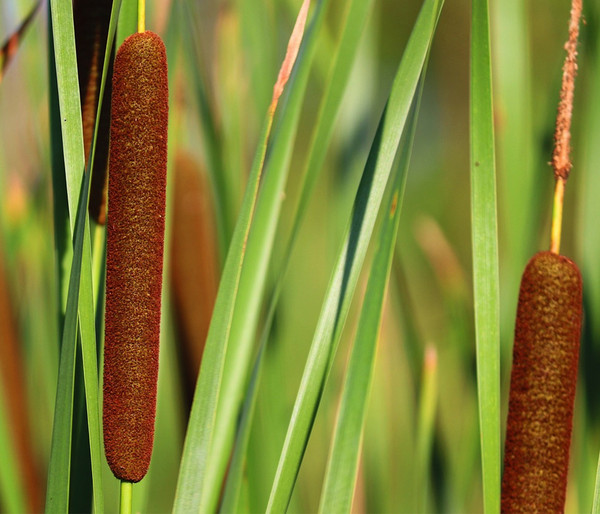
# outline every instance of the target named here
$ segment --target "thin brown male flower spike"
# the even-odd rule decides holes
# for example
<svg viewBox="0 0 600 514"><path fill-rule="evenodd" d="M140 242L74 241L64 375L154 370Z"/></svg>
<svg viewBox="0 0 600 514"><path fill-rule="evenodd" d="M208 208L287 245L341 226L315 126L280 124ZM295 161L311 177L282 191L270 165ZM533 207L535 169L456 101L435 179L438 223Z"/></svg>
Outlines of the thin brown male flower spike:
<svg viewBox="0 0 600 514"><path fill-rule="evenodd" d="M555 144L552 161L555 177L557 179L567 180L572 166L570 159L570 132L575 80L577 69L577 44L579 32L579 23L582 11L582 0L573 0L569 26L569 38L565 45L567 55L563 67L563 73L554 139Z"/></svg>
<svg viewBox="0 0 600 514"><path fill-rule="evenodd" d="M157 34L147 31L129 36L119 49L114 63L107 231L106 327L105 334L103 415L105 452L110 467L116 477L123 481L136 482L142 479L148 470L153 445L158 367L165 216L168 103L167 62L164 44Z"/></svg>

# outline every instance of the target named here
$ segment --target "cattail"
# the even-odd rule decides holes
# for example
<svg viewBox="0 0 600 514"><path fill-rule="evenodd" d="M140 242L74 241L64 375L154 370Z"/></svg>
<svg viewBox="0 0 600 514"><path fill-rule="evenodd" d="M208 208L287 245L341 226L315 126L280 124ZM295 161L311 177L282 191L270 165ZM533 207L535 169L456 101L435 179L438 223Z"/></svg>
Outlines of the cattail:
<svg viewBox="0 0 600 514"><path fill-rule="evenodd" d="M179 351L184 382L184 393L188 406L191 406L194 391L218 286L219 269L218 264L213 202L210 193L210 187L205 171L201 170L194 159L185 153L178 153L175 158L173 168L174 176L170 271L173 298L179 343Z"/></svg>
<svg viewBox="0 0 600 514"><path fill-rule="evenodd" d="M531 259L524 272L521 282L516 322L504 462L501 505L503 512L563 512L565 499L574 401L577 373L582 312L582 279L577 266L566 257L550 252L539 252Z"/></svg>
<svg viewBox="0 0 600 514"><path fill-rule="evenodd" d="M130 36L118 50L114 64L107 231L107 259L103 418L105 451L109 465L115 476L123 481L136 482L143 478L149 466L153 444L159 350L160 315L164 240L167 146L168 90L166 53L162 40L154 33L148 31Z"/></svg>
<svg viewBox="0 0 600 514"><path fill-rule="evenodd" d="M103 64L111 12L112 0L99 0L92 2L84 2L80 0L73 0L74 24L81 105L85 156L87 161L90 152L99 98ZM105 214L107 170L109 143L110 107L112 68L111 58L105 86L99 124L90 192L89 209L90 216L99 224L105 224Z"/></svg>

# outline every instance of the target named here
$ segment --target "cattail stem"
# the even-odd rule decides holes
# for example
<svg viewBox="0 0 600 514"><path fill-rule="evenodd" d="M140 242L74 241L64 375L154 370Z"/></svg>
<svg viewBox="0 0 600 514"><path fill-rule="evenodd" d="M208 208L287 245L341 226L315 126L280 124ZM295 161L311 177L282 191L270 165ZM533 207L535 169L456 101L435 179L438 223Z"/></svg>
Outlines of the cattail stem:
<svg viewBox="0 0 600 514"><path fill-rule="evenodd" d="M559 254L560 249L562 222L564 195L566 180L559 177L556 181L554 195L551 234L551 244L550 251L555 254Z"/></svg>
<svg viewBox="0 0 600 514"><path fill-rule="evenodd" d="M119 514L132 514L132 495L133 483L125 481L120 481L120 503Z"/></svg>
<svg viewBox="0 0 600 514"><path fill-rule="evenodd" d="M145 0L138 0L138 33L141 33L145 31Z"/></svg>
<svg viewBox="0 0 600 514"><path fill-rule="evenodd" d="M572 166L570 158L570 143L571 135L570 131L572 116L575 79L577 68L577 46L579 31L579 24L582 12L582 0L572 0L572 5L570 13L569 32L568 40L564 46L567 53L563 67L563 71L560 98L557 114L554 139L554 148L552 160L552 165L556 181L554 197L551 236L551 244L550 251L555 254L559 253L560 246L564 191Z"/></svg>

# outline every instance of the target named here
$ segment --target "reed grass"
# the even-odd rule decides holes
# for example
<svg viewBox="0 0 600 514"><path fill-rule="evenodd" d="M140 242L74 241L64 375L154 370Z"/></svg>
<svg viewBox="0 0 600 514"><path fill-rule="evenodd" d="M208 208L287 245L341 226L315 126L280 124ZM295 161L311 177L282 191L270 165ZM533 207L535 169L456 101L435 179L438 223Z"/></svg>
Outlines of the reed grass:
<svg viewBox="0 0 600 514"><path fill-rule="evenodd" d="M174 276L165 275L162 302L161 344L154 452L147 476L134 488L132 511L313 512L342 504L341 511L496 512L500 504L501 445L506 415L510 355L519 273L550 230L550 187L534 187L539 176L547 176L568 9L557 0L536 12L515 1L444 4L438 1L312 0L299 52L275 111L268 110L301 0L210 2L148 2L145 27L162 35L169 58L170 114L165 253L165 270L175 263L176 236L188 242L186 261L201 268L206 254L215 259L203 285L218 291L198 376L190 375L181 360L183 302L208 325L208 298L180 300ZM30 418L31 452L42 474L38 482L49 511L66 511L82 504L95 512L117 510L120 490L103 456L100 417L106 229L88 220L88 190L71 1L53 0L30 20L0 81L0 240L21 358L23 400ZM584 319L566 512L592 509L600 441L597 373L600 276L597 272L597 131L598 5L585 5L572 133L574 171L566 192L562 252L582 264ZM27 511L25 485L16 471L20 465L4 373L0 366L0 454L5 464L0 475L0 508L11 512ZM184 153L194 160L211 219L212 239L177 221L175 156ZM117 45L137 29L137 0L113 3L109 37ZM7 0L0 9L0 42L9 40L29 14L35 1ZM410 108L422 86L418 123ZM389 217L394 187L399 193L394 218ZM106 76L110 54L106 51L100 66ZM191 408L190 382L198 381Z"/></svg>

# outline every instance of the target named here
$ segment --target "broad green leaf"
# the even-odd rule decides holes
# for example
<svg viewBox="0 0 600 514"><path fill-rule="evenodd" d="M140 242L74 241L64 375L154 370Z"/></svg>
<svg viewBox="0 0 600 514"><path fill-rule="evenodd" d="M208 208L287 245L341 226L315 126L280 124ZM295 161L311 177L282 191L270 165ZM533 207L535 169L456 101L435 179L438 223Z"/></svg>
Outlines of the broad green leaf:
<svg viewBox="0 0 600 514"><path fill-rule="evenodd" d="M387 105L378 128L356 197L350 225L329 285L294 407L275 477L267 510L269 512L282 512L287 508L332 360L339 340L365 256L385 188L423 66L432 38L442 2L434 0L426 0L414 27L395 78Z"/></svg>
<svg viewBox="0 0 600 514"><path fill-rule="evenodd" d="M216 506L221 485L222 472L229 454L215 449L215 439L221 435L217 415L221 412L217 409L221 395L223 372L232 324L235 320L234 309L240 289L240 279L245 260L249 234L255 213L258 190L262 175L268 140L276 107L297 55L304 28L309 0L305 0L300 12L274 92L273 99L266 118L245 194L239 218L235 228L218 292L204 353L186 436L176 495L174 510L178 512L212 511ZM213 459L217 461L218 466L213 464ZM219 461L225 463L219 467Z"/></svg>
<svg viewBox="0 0 600 514"><path fill-rule="evenodd" d="M221 394L217 412L215 436L208 478L209 490L214 492L213 502L217 501L217 493L226 470L234 438L235 427L244 395L244 390L251 365L254 337L260 314L260 309L274 244L277 225L296 131L300 116L304 94L320 28L328 1L321 1L317 6L298 55L298 62L293 72L270 149L256 207L256 214L248 241L245 260L240 279L240 286L231 327Z"/></svg>
<svg viewBox="0 0 600 514"><path fill-rule="evenodd" d="M294 223L276 283L276 288L271 297L268 316L264 326L262 343L259 355L263 355L266 342L291 252L318 174L322 166L325 154L331 135L336 116L351 69L359 42L372 4L371 0L353 0L348 7L343 30L321 105L310 147L307 163L307 171L303 175L303 183L299 205L294 218ZM224 499L222 507L224 512L237 511L246 451L257 389L256 384L259 372L257 362L246 396L242 413L242 420L238 429L233 459L230 465Z"/></svg>
<svg viewBox="0 0 600 514"><path fill-rule="evenodd" d="M491 514L500 510L500 379L499 356L499 278L494 141L488 0L473 0L471 24L471 116L471 207L474 293L478 391L484 502L484 512Z"/></svg>
<svg viewBox="0 0 600 514"><path fill-rule="evenodd" d="M319 509L320 513L339 512L350 512L354 494L368 398L370 390L376 347L379 335L385 296L395 249L395 245L408 170L416 126L419 100L423 85L422 78L415 100L415 106L410 114L399 151L399 161L390 179L390 184L383 212L383 220L378 240L378 246L371 267L360 318L344 384L340 409L336 423L332 449L328 459L326 475Z"/></svg>

